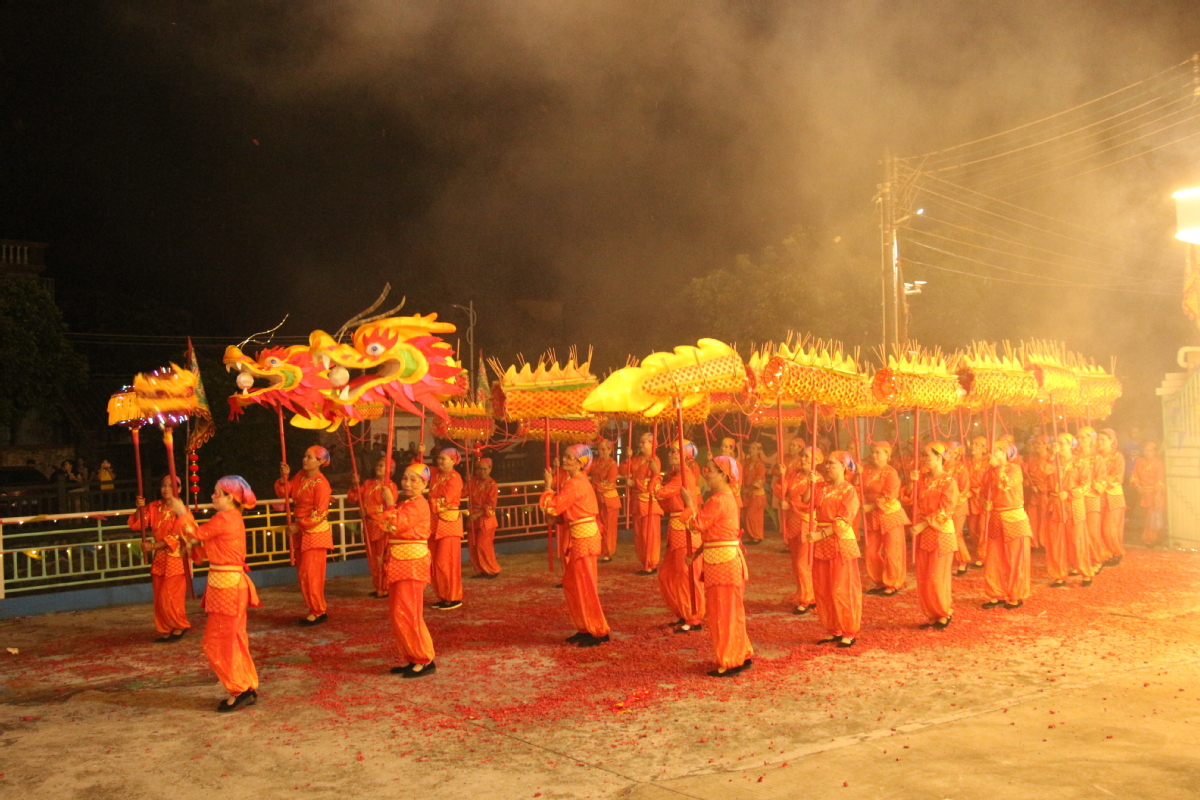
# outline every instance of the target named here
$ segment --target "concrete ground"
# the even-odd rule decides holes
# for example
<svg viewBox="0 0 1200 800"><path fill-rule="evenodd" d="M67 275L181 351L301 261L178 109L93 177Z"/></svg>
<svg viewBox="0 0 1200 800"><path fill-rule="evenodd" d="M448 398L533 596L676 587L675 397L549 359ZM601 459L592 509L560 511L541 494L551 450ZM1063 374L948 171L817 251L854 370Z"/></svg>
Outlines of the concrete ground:
<svg viewBox="0 0 1200 800"><path fill-rule="evenodd" d="M154 644L146 605L0 622L0 668L0 790L4 796L30 798L326 798L362 797L499 798L951 798L1200 797L1200 758L1193 747L1200 719L1200 559L1190 553L1132 550L1120 567L1103 571L1092 588L1048 589L1037 558L1035 596L1021 610L981 610L981 574L956 580L956 622L945 632L919 630L914 592L864 600L864 627L856 647L843 651L813 644L822 633L815 619L790 615L787 557L776 539L750 549L747 608L756 666L736 679L712 680L708 634L672 635L654 578L635 577L630 547L601 570L602 599L614 631L612 644L584 651L561 644L571 628L543 555L508 556L498 581L467 580L463 609L426 612L438 652L438 673L416 681L395 677L384 602L367 598L367 579L337 579L328 584L331 623L312 630L294 625L302 610L295 586L264 589L264 608L251 613L251 645L262 679L259 705L227 715L213 713L222 694L199 649L204 614L192 613L195 630L177 644Z"/></svg>

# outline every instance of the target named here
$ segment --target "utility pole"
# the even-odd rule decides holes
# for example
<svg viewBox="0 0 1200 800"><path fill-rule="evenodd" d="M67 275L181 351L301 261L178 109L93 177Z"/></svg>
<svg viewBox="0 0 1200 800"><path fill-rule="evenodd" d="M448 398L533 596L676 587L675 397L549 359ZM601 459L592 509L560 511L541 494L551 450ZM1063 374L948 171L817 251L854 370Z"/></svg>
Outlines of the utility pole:
<svg viewBox="0 0 1200 800"><path fill-rule="evenodd" d="M881 302L882 342L884 358L891 352L890 344L898 345L900 341L900 281L898 259L898 250L895 232L895 201L894 197L896 166L894 157L889 149L884 156L884 179L879 188L881 247ZM891 305L890 326L888 309Z"/></svg>

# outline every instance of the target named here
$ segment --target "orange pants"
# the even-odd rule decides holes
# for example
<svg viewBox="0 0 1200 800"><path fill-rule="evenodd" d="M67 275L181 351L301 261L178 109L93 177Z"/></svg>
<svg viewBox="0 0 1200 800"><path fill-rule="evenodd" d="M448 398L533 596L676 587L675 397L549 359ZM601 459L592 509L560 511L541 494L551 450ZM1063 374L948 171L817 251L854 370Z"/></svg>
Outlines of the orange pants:
<svg viewBox="0 0 1200 800"><path fill-rule="evenodd" d="M601 557L610 558L615 554L618 540L620 505L614 500L610 506L606 500L601 499L599 510L599 519L602 537L601 544Z"/></svg>
<svg viewBox="0 0 1200 800"><path fill-rule="evenodd" d="M431 577L435 595L442 601L460 602L463 596L462 581L461 536L445 536L445 537L429 539L429 545L432 557L431 566Z"/></svg>
<svg viewBox="0 0 1200 800"><path fill-rule="evenodd" d="M1025 507L1030 524L1032 535L1031 548L1037 548L1042 546L1041 541L1044 512L1044 508L1040 502L1032 500L1025 505Z"/></svg>
<svg viewBox="0 0 1200 800"><path fill-rule="evenodd" d="M230 695L237 695L250 689L256 689L260 682L248 647L247 622L247 609L249 602L249 588L244 582L238 593L238 611L236 615L208 613L202 646L210 666Z"/></svg>
<svg viewBox="0 0 1200 800"><path fill-rule="evenodd" d="M764 516L766 505L766 494L752 494L745 497L743 511L743 526L748 539L755 542L762 541L764 537Z"/></svg>
<svg viewBox="0 0 1200 800"><path fill-rule="evenodd" d="M1015 603L1023 601L1031 595L1031 537L1020 536L1005 540L1003 534L997 530L997 535L989 538L989 551L985 569L985 586L986 596L993 600L999 600L1009 603ZM1047 560L1049 560L1050 546L1047 541Z"/></svg>
<svg viewBox="0 0 1200 800"><path fill-rule="evenodd" d="M986 562L987 548L987 538L988 534L987 525L987 515L983 513L971 514L968 517L967 526L975 542L976 561Z"/></svg>
<svg viewBox="0 0 1200 800"><path fill-rule="evenodd" d="M701 580L702 560L698 559L689 567L686 562L686 549L683 547L667 548L660 566L659 583L662 596L670 612L690 625L701 624L705 615L705 593ZM694 608L692 601L693 596L697 599ZM693 586L689 588L689 574Z"/></svg>
<svg viewBox="0 0 1200 800"><path fill-rule="evenodd" d="M435 654L432 639L423 617L423 597L426 585L425 581L411 580L394 581L388 586L389 596L389 608L393 633L400 659L407 663L426 664L434 660Z"/></svg>
<svg viewBox="0 0 1200 800"><path fill-rule="evenodd" d="M1160 504L1144 506L1145 521L1141 537L1142 541L1145 545L1153 547L1160 543L1165 526L1165 508Z"/></svg>
<svg viewBox="0 0 1200 800"><path fill-rule="evenodd" d="M1095 571L1093 558L1089 549L1090 539L1087 527L1086 518L1072 521L1068 523L1066 541L1066 548L1067 560L1071 568L1078 571L1083 577L1089 578L1093 576Z"/></svg>
<svg viewBox="0 0 1200 800"><path fill-rule="evenodd" d="M1093 566L1098 566L1113 557L1113 553L1108 548L1104 539L1102 527L1103 523L1101 511L1087 511L1085 522L1088 536L1088 552Z"/></svg>
<svg viewBox="0 0 1200 800"><path fill-rule="evenodd" d="M940 553L935 550L927 550L917 547L915 572L920 611L928 622L952 616L953 612L952 589L952 568L956 551Z"/></svg>
<svg viewBox="0 0 1200 800"><path fill-rule="evenodd" d="M644 570L657 569L660 561L661 533L661 513L635 517L634 529L635 537L635 555Z"/></svg>
<svg viewBox="0 0 1200 800"><path fill-rule="evenodd" d="M813 582L819 618L829 634L836 636L854 637L861 627L862 605L862 591L857 558L845 558L840 556L830 559L813 559Z"/></svg>
<svg viewBox="0 0 1200 800"><path fill-rule="evenodd" d="M747 635L743 585L718 584L705 587L705 600L707 611L705 619L716 654L716 659L719 667L727 669L740 666L754 653Z"/></svg>
<svg viewBox="0 0 1200 800"><path fill-rule="evenodd" d="M327 550L318 548L302 550L297 568L298 578L302 596L310 614L317 615L326 613L327 609L324 592L326 576L326 566Z"/></svg>
<svg viewBox="0 0 1200 800"><path fill-rule="evenodd" d="M1106 508L1103 513L1102 520L1102 535L1105 547L1111 553L1111 557L1120 557L1125 555L1124 541L1125 507L1118 508Z"/></svg>
<svg viewBox="0 0 1200 800"><path fill-rule="evenodd" d="M865 560L868 575L876 587L899 589L903 587L906 579L905 548L905 534L903 525L895 525L882 529L877 525L867 527Z"/></svg>
<svg viewBox="0 0 1200 800"><path fill-rule="evenodd" d="M1048 508L1043 518L1042 533L1042 541L1045 552L1046 569L1049 576L1054 581L1065 580L1069 571L1069 566L1067 552L1067 532L1070 525L1069 520L1065 525L1057 514L1052 514Z"/></svg>
<svg viewBox="0 0 1200 800"><path fill-rule="evenodd" d="M170 633L174 630L185 630L191 627L186 615L186 595L187 577L181 574L172 576L152 575L154 619L156 630L161 634Z"/></svg>
<svg viewBox="0 0 1200 800"><path fill-rule="evenodd" d="M380 558L380 552L387 546L384 538L372 538L376 531L373 527L365 527L364 542L372 585L376 593L382 595L388 591L385 583L386 577Z"/></svg>
<svg viewBox="0 0 1200 800"><path fill-rule="evenodd" d="M569 615L577 631L588 633L599 638L608 634L610 630L602 609L598 594L598 576L597 557L593 555L584 557L567 557L562 582Z"/></svg>
<svg viewBox="0 0 1200 800"><path fill-rule="evenodd" d="M495 556L494 541L497 522L494 517L482 516L476 520L469 522L472 534L468 543L469 556L471 564L475 574L495 575L500 573L501 569Z"/></svg>
<svg viewBox="0 0 1200 800"><path fill-rule="evenodd" d="M964 528L967 516L966 514L960 514L953 517L956 539L957 550L954 554L953 562L955 566L963 566L971 564L970 552L966 544L964 534Z"/></svg>
<svg viewBox="0 0 1200 800"><path fill-rule="evenodd" d="M810 556L811 543L804 541L803 534L795 534L788 542L792 571L798 588L793 599L795 607L805 607L816 602L813 585Z"/></svg>

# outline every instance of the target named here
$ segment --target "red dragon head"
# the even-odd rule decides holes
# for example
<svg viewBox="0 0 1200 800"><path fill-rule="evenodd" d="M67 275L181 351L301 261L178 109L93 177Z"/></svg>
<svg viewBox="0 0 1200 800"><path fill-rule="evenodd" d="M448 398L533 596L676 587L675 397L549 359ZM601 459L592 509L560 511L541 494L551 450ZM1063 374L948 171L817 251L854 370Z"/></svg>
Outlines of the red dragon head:
<svg viewBox="0 0 1200 800"><path fill-rule="evenodd" d="M238 372L237 383L240 391L229 398L231 420L238 418L251 403L290 410L297 416L292 423L302 427L327 427L332 419L325 411L325 398L322 391L332 387L326 372L314 361L307 346L296 345L288 347L269 347L261 350L253 360L243 353L238 346L227 346L223 360L227 370ZM266 386L255 385L259 381L266 381Z"/></svg>

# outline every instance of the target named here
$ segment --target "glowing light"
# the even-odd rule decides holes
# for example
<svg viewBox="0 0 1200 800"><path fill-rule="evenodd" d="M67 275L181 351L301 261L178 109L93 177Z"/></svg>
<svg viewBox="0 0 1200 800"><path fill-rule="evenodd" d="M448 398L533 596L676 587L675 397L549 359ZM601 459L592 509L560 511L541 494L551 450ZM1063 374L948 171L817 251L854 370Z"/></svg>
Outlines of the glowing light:
<svg viewBox="0 0 1200 800"><path fill-rule="evenodd" d="M1176 192L1171 196L1176 200L1177 220L1177 229L1176 238L1192 244L1200 244L1200 188L1193 188Z"/></svg>
<svg viewBox="0 0 1200 800"><path fill-rule="evenodd" d="M924 209L922 207L915 212L919 215L921 215L924 213Z"/></svg>

